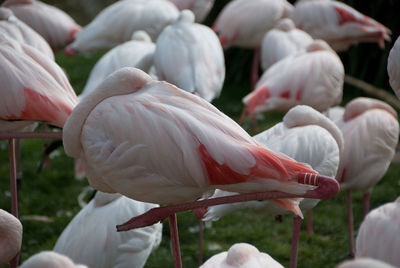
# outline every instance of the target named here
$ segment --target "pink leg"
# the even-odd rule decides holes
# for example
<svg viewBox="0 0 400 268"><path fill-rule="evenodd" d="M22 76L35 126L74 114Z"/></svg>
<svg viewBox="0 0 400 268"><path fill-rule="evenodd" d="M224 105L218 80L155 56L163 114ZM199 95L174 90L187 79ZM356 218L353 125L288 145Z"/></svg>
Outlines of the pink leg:
<svg viewBox="0 0 400 268"><path fill-rule="evenodd" d="M354 229L353 222L352 203L351 192L349 189L347 192L347 201L348 219L348 223L349 241L349 248L350 254L349 252L350 258L354 258Z"/></svg>
<svg viewBox="0 0 400 268"><path fill-rule="evenodd" d="M363 198L363 220L365 217L368 213L370 208L370 201L371 191L367 191L369 192L364 193Z"/></svg>
<svg viewBox="0 0 400 268"><path fill-rule="evenodd" d="M203 221L200 219L198 219L199 223L199 238L198 245L199 249L198 256L198 262L199 266L201 266L203 262L203 232L204 234Z"/></svg>
<svg viewBox="0 0 400 268"><path fill-rule="evenodd" d="M298 216L294 216L293 219L293 225L292 242L291 253L290 264L290 268L296 268L297 266L298 248L300 232L301 222L301 218Z"/></svg>
<svg viewBox="0 0 400 268"><path fill-rule="evenodd" d="M260 48L255 48L254 51L252 63L251 76L251 87L253 91L255 88L255 86L259 78L259 73L258 75L259 70L260 52Z"/></svg>
<svg viewBox="0 0 400 268"><path fill-rule="evenodd" d="M175 268L182 268L182 264L180 251L179 238L177 222L177 218L175 213L169 216L169 224L170 228L171 238L172 245L174 258Z"/></svg>
<svg viewBox="0 0 400 268"><path fill-rule="evenodd" d="M18 203L17 182L16 164L15 143L15 139L10 138L8 141L9 158L10 164L10 186L11 190L12 206L12 214L17 218L19 218ZM20 253L18 252L16 256L11 260L10 265L11 268L16 268L18 265L19 257Z"/></svg>
<svg viewBox="0 0 400 268"><path fill-rule="evenodd" d="M306 215L307 221L307 226L306 224L307 232L311 237L314 234L313 229L312 217L313 213L312 215L312 210L309 210Z"/></svg>

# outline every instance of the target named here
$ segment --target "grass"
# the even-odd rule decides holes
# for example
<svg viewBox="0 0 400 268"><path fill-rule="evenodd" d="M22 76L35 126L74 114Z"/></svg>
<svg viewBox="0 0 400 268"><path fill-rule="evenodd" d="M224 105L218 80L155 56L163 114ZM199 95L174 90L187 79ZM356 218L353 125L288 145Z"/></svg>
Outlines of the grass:
<svg viewBox="0 0 400 268"><path fill-rule="evenodd" d="M22 190L20 196L20 212L24 229L22 252L22 261L41 250L52 249L59 235L72 218L80 209L76 198L84 187L88 185L86 180L78 181L73 178L73 160L65 155L61 147L53 155L50 169L37 173L37 169L43 152L43 142L39 140L22 140L22 169L23 173ZM205 232L205 259L221 251L226 250L233 244L239 242L247 242L253 244L261 251L266 252L285 266L289 265L292 220L291 216L284 216L282 222L275 221L273 217L262 212L248 211L240 211L229 215L212 224L212 228L207 228ZM331 267L348 258L345 199L344 193L340 194L330 200L321 202L314 211L314 221L315 235L311 237L302 230L300 240L298 267ZM197 221L192 212L178 214L178 219L183 263L183 267L197 267ZM57 62L66 70L72 85L78 93L82 90L91 68L102 54L101 52L88 56L81 56L68 59L61 53L56 54ZM230 116L237 120L242 108L240 100L249 90L248 80L235 79L226 84L220 98L214 102L217 107ZM375 188L372 195L371 209L395 199L400 191L400 164L392 164L384 178ZM8 166L7 144L1 141L0 146L0 188L3 192L0 196L0 207L10 211L9 173ZM146 267L173 267L173 260L171 255L168 223L164 222L163 243L149 258ZM264 116L260 129L269 127L280 121L283 113L269 113ZM359 227L361 219L361 193L354 193L355 229ZM47 221L31 220L25 216L36 215L46 216ZM246 129L250 126L245 124Z"/></svg>

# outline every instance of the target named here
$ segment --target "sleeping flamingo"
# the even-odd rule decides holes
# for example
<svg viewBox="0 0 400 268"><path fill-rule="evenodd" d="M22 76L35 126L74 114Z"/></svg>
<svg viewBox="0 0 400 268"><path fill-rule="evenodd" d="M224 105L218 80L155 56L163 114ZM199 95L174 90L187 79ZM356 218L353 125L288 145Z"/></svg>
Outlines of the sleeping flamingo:
<svg viewBox="0 0 400 268"><path fill-rule="evenodd" d="M155 50L155 44L151 40L149 35L143 31L136 31L133 35L131 40L115 47L106 53L96 64L91 71L85 87L79 97L82 98L97 87L107 76L116 70L123 67L133 67L138 68L148 73L149 73L153 65L153 57Z"/></svg>
<svg viewBox="0 0 400 268"><path fill-rule="evenodd" d="M393 90L398 98L400 98L400 38L398 38L389 53L387 69L389 77L389 82Z"/></svg>
<svg viewBox="0 0 400 268"><path fill-rule="evenodd" d="M288 17L279 21L274 28L267 32L264 37L262 41L261 50L261 64L263 71L267 70L269 67L278 61L290 55L296 54L298 52L304 49L313 42L313 38L308 34L301 30L296 28L293 22Z"/></svg>
<svg viewBox="0 0 400 268"><path fill-rule="evenodd" d="M360 190L364 192L363 209L364 216L368 213L370 196L373 187L381 180L389 166L394 155L399 133L399 125L397 119L397 113L391 106L382 101L364 97L360 97L353 100L346 105L342 119L337 123L343 134L344 140L344 149L341 155L339 169L336 177L343 190L347 191L347 200L349 231L349 240L350 254L354 255L352 202L351 195L351 190Z"/></svg>
<svg viewBox="0 0 400 268"><path fill-rule="evenodd" d="M65 47L66 45L74 40L74 35L82 29L70 16L60 9L37 0L7 0L1 6L11 9L17 17L31 27L43 37L50 45L54 49L60 49Z"/></svg>
<svg viewBox="0 0 400 268"><path fill-rule="evenodd" d="M74 42L65 48L65 52L69 57L79 53L85 53L102 49L110 49L122 43L130 40L133 33L137 31L142 30L148 33L152 40L156 40L158 36L164 28L177 18L179 13L175 5L168 1L164 0L137 0L133 1L118 1L102 10L93 20L93 21L76 34L76 38Z"/></svg>
<svg viewBox="0 0 400 268"><path fill-rule="evenodd" d="M311 35L315 39L324 39L336 51L346 50L350 45L362 42L376 42L383 49L385 40L390 42L390 30L381 24L371 18L364 15L347 5L341 2L332 0L303 0L296 2L291 18L297 26Z"/></svg>
<svg viewBox="0 0 400 268"><path fill-rule="evenodd" d="M130 215L139 215L154 207L158 207L158 205L140 202L117 194L109 194L98 191L95 196L72 220L64 230L58 239L54 248L55 252L60 253L69 257L75 262L98 268L117 267L135 267L140 268L144 266L151 252L155 250L161 242L162 230L162 224L158 223L154 225L134 230L127 233L119 233L115 232L115 225L121 222L128 220ZM97 223L101 220L102 224Z"/></svg>
<svg viewBox="0 0 400 268"><path fill-rule="evenodd" d="M330 119L308 106L296 106L290 110L284 117L282 122L267 130L253 137L267 148L284 154L300 162L309 164L315 170L321 174L327 176L335 176L339 165L339 157L340 153L343 149L343 137L340 130ZM251 202L246 202L213 206L202 212L204 221L215 221L227 214L242 209L257 209L275 215L288 213L269 201L253 201ZM300 203L301 212L311 212L312 207L316 206L319 200L305 198ZM295 218L294 221L292 247L297 247L299 234L301 221ZM216 190L212 197L228 196L235 193ZM295 267L297 254L291 257L291 267ZM311 223L311 217L307 218ZM313 227L309 223L308 228Z"/></svg>
<svg viewBox="0 0 400 268"><path fill-rule="evenodd" d="M201 98L177 88L169 83L156 81L142 71L134 68L122 68L107 77L99 87L78 104L65 124L63 135L64 148L67 155L82 159L89 182L94 188L104 192L117 192L139 201L170 205L165 207L153 209L119 227L120 231L152 224L169 216L176 264L180 268L179 241L177 237L176 212L220 203L228 200L235 201L252 198L258 199L269 198L275 199L288 198L277 203L296 214L302 215L296 203L291 197L302 197L329 198L339 190L337 183L330 178L318 175L314 170L285 156L266 149L248 135L238 124ZM247 194L215 200L206 200L189 203L217 188ZM318 189L312 190L308 184L313 182L312 178L317 178ZM264 191L275 191L261 194L252 194Z"/></svg>
<svg viewBox="0 0 400 268"><path fill-rule="evenodd" d="M266 32L273 28L280 19L290 16L293 6L285 0L255 0L251 1L245 0L233 0L227 4L219 14L212 28L217 34L224 49L232 46L255 49L253 59L253 63L251 75L252 88L253 90L254 86L258 79L258 74L261 42Z"/></svg>
<svg viewBox="0 0 400 268"><path fill-rule="evenodd" d="M267 268L283 268L283 266L276 261L269 255L265 253L261 252L255 247L247 243L238 243L231 246L228 251L222 252L218 254L213 256L202 265L198 268Z"/></svg>
<svg viewBox="0 0 400 268"><path fill-rule="evenodd" d="M65 256L51 251L43 251L32 256L23 263L20 267L21 268L77 268L88 268L87 266L83 265L76 265L72 260Z"/></svg>
<svg viewBox="0 0 400 268"><path fill-rule="evenodd" d="M400 198L398 198L393 202L387 203L373 210L366 216L359 229L356 242L356 258L365 257L372 258L383 261L396 267L400 267L400 258L399 254L400 250L400 241L397 235L400 231L399 221L400 219Z"/></svg>
<svg viewBox="0 0 400 268"><path fill-rule="evenodd" d="M22 236L23 228L21 222L15 217L13 215L2 209L0 209L0 232L1 236L0 243L0 265L4 265L8 263L12 260L11 267L16 267L18 263L18 254L20 250L22 242Z"/></svg>
<svg viewBox="0 0 400 268"><path fill-rule="evenodd" d="M319 111L323 111L334 105L339 104L342 99L344 74L344 68L340 59L334 51L322 40L316 40L308 46L305 51L285 58L271 66L262 76L256 85L255 90L246 96L242 101L246 106L242 114L242 119L247 112L253 119L255 114L271 110L287 111L292 107L301 104L308 105Z"/></svg>
<svg viewBox="0 0 400 268"><path fill-rule="evenodd" d="M215 33L208 27L200 24L194 23L194 16L192 12L188 10L184 10L180 14L177 20L171 25L165 28L157 40L154 61L155 67L161 79L172 83L180 88L192 93L195 93L210 102L220 95L225 77L225 67L224 56L222 48Z"/></svg>
<svg viewBox="0 0 400 268"><path fill-rule="evenodd" d="M194 13L196 22L202 22L207 16L211 10L214 4L215 0L168 0L173 3L174 3L179 10L189 9L190 10Z"/></svg>
<svg viewBox="0 0 400 268"><path fill-rule="evenodd" d="M54 60L54 55L52 50L47 42L37 32L33 30L27 25L16 17L10 9L1 7L0 10L0 40L3 41L3 40L7 41L12 39L18 42L26 44L34 47L46 55L50 58Z"/></svg>

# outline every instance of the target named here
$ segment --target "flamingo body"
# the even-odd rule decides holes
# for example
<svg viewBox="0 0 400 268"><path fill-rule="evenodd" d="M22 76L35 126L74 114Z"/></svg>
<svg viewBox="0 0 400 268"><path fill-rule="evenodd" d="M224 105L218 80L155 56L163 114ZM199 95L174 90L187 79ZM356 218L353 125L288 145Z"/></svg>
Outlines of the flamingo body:
<svg viewBox="0 0 400 268"><path fill-rule="evenodd" d="M384 40L390 40L390 30L381 24L371 18L364 15L347 5L338 1L330 0L313 0L311 1L299 1L296 4L291 16L297 27L309 33L314 39L322 39L329 43L336 51L346 50L350 45L362 42L377 42L381 48L384 48Z"/></svg>
<svg viewBox="0 0 400 268"><path fill-rule="evenodd" d="M168 0L173 3L174 3L179 10L189 9L190 10L195 14L195 20L196 22L200 22L204 20L211 10L214 4L215 0Z"/></svg>
<svg viewBox="0 0 400 268"><path fill-rule="evenodd" d="M305 49L313 40L311 36L305 32L301 30L296 28L294 24L290 19L286 18L279 21L275 27L271 30L266 33L263 39L261 47L261 66L264 71L268 69L272 65L276 62L290 55L296 54L297 52Z"/></svg>
<svg viewBox="0 0 400 268"><path fill-rule="evenodd" d="M198 94L209 102L220 95L225 76L225 67L224 56L222 48L215 33L208 27L200 24L194 23L193 13L185 9L173 24L165 28L157 40L154 61L157 72L161 78L189 92Z"/></svg>
<svg viewBox="0 0 400 268"><path fill-rule="evenodd" d="M3 42L0 48L0 74L2 85L0 88L0 93L2 97L0 100L0 129L3 131L7 130L9 126L13 124L13 120L44 121L62 128L67 118L78 101L77 97L64 73L57 64L42 53L30 46L13 42Z"/></svg>
<svg viewBox="0 0 400 268"><path fill-rule="evenodd" d="M57 49L65 47L69 43L73 41L75 33L79 32L81 28L67 13L55 7L36 0L7 0L1 5L11 9L17 17L31 27L37 32L49 43L52 48Z"/></svg>
<svg viewBox="0 0 400 268"><path fill-rule="evenodd" d="M26 44L34 47L49 57L49 58L54 59L54 55L49 45L43 37L33 30L27 25L16 17L15 17L10 9L1 7L0 10L0 40L8 41L8 40L12 39L18 42Z"/></svg>
<svg viewBox="0 0 400 268"><path fill-rule="evenodd" d="M20 268L88 268L87 266L83 265L76 265L72 260L65 256L51 251L44 251L39 253L32 256L21 265Z"/></svg>
<svg viewBox="0 0 400 268"><path fill-rule="evenodd" d="M319 40L312 43L307 47L306 51L287 57L276 63L265 72L257 83L255 90L245 97L243 101L250 116L256 113L272 110L286 111L298 104L302 104L310 106L319 111L323 111L333 105L340 103L342 98L344 74L344 67L336 53L330 49L325 42Z"/></svg>
<svg viewBox="0 0 400 268"><path fill-rule="evenodd" d="M119 1L107 7L96 16L91 23L84 27L80 32L76 34L76 40L65 49L67 55L73 55L77 53L84 53L101 49L108 49L122 43L130 40L133 33L137 31L142 30L148 33L152 40L156 40L161 31L168 25L177 18L179 13L175 5L165 0L137 0L133 1Z"/></svg>
<svg viewBox="0 0 400 268"><path fill-rule="evenodd" d="M10 262L12 258L14 258L20 250L22 242L22 232L23 230L21 222L15 217L13 215L2 209L0 209L0 238L1 236L0 243L0 265L4 265Z"/></svg>
<svg viewBox="0 0 400 268"><path fill-rule="evenodd" d="M365 257L372 258L383 261L396 267L400 266L400 258L399 254L400 246L400 241L397 235L394 235L400 232L400 226L397 224L400 219L400 198L397 198L397 200L383 205L371 211L366 217L362 223L359 230L356 242L356 258Z"/></svg>
<svg viewBox="0 0 400 268"><path fill-rule="evenodd" d="M120 68L129 66L138 68L148 73L153 65L153 57L155 50L155 44L151 42L151 40L147 33L142 31L137 31L134 35L132 40L124 43L115 47L106 53L96 64L92 69L84 89L79 97L83 97L93 90L111 73Z"/></svg>
<svg viewBox="0 0 400 268"><path fill-rule="evenodd" d="M251 1L245 0L235 0L228 3L219 14L213 26L213 28L219 37L221 43L224 48L232 46L236 46L248 48L256 48L260 46L263 37L267 31L273 28L277 21L284 17L288 17L293 7L285 0L255 0Z"/></svg>
<svg viewBox="0 0 400 268"><path fill-rule="evenodd" d="M229 250L215 255L205 262L200 268L263 268L267 267L272 268L283 268L283 266L276 261L269 255L265 253L261 252L254 246L246 243L238 243L231 246Z"/></svg>
<svg viewBox="0 0 400 268"><path fill-rule="evenodd" d="M194 200L217 188L239 192L249 192L275 190L297 193L305 193L310 187L293 182L293 176L301 172L317 173L310 168L284 156L270 151L262 147L254 140L236 123L205 100L177 88L168 83L155 81L141 70L130 68L123 68L113 73L88 97L83 99L70 116L63 132L64 147L68 155L82 159L91 185L99 190L109 192L117 192L140 201L163 204L175 204Z"/></svg>
<svg viewBox="0 0 400 268"><path fill-rule="evenodd" d="M65 229L55 244L54 251L67 256L75 262L98 268L115 267L143 267L150 253L157 248L161 241L162 229L161 223L143 228L133 230L127 233L118 233L114 230L116 225L129 219L129 217L142 214L152 208L157 207L157 205L139 202L117 194L109 194L97 192L93 200L77 214ZM98 224L100 219L102 224Z"/></svg>
<svg viewBox="0 0 400 268"><path fill-rule="evenodd" d="M400 38L398 38L389 53L387 69L389 77L389 82L393 90L398 98L400 98L400 42Z"/></svg>
<svg viewBox="0 0 400 268"><path fill-rule="evenodd" d="M338 268L394 268L394 266L378 260L370 258L357 258L357 259L346 261L335 267Z"/></svg>

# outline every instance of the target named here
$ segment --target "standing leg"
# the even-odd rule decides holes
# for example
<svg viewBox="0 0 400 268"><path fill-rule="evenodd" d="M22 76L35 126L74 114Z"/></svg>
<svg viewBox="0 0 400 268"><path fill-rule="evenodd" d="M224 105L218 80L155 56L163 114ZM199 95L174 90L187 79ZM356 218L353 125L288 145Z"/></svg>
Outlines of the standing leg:
<svg viewBox="0 0 400 268"><path fill-rule="evenodd" d="M349 241L349 251L350 258L354 258L354 231L353 220L352 205L351 190L347 190L347 201L348 219L348 223Z"/></svg>
<svg viewBox="0 0 400 268"><path fill-rule="evenodd" d="M203 262L203 236L204 230L203 226L203 222L200 218L198 219L199 223L199 235L198 240L199 238L198 245L199 250L198 255L198 262L199 266L201 266Z"/></svg>
<svg viewBox="0 0 400 268"><path fill-rule="evenodd" d="M169 216L169 224L170 228L171 238L172 245L174 258L175 268L182 268L182 264L180 251L179 238L177 222L177 218L175 213Z"/></svg>
<svg viewBox="0 0 400 268"><path fill-rule="evenodd" d="M19 204L19 199L22 182L22 172L20 163L21 161L21 149L20 145L21 141L18 137L16 140L15 138L15 145L16 163L16 172L17 190L17 195L18 199L17 201Z"/></svg>
<svg viewBox="0 0 400 268"><path fill-rule="evenodd" d="M363 220L367 214L368 214L370 206L370 202L371 190L368 190L368 191L364 193L363 198Z"/></svg>
<svg viewBox="0 0 400 268"><path fill-rule="evenodd" d="M295 268L297 267L297 263L298 249L299 239L301 223L301 218L298 216L294 216L293 219L293 227L292 242L291 253L290 264L290 268Z"/></svg>
<svg viewBox="0 0 400 268"><path fill-rule="evenodd" d="M307 219L307 224L306 226L307 232L310 236L314 234L313 229L312 217L313 213L312 215L312 210L309 210L306 215Z"/></svg>
<svg viewBox="0 0 400 268"><path fill-rule="evenodd" d="M18 203L17 182L16 183L17 178L16 163L15 140L15 139L11 138L9 139L8 140L8 144L10 167L10 183L12 203L12 214L17 218L19 218ZM18 265L19 257L20 253L16 253L18 254L11 260L10 265L11 268L16 268Z"/></svg>
<svg viewBox="0 0 400 268"><path fill-rule="evenodd" d="M251 76L251 89L254 90L255 88L255 86L259 78L259 73L258 75L259 70L260 54L260 48L258 47L259 48L255 48L254 51L252 63Z"/></svg>

